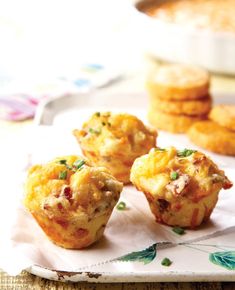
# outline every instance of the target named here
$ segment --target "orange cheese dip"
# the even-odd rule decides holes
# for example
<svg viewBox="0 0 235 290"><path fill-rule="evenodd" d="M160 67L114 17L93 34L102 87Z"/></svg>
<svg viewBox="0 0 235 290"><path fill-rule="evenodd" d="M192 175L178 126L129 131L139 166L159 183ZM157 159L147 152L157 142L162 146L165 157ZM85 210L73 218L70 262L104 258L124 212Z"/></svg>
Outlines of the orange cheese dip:
<svg viewBox="0 0 235 290"><path fill-rule="evenodd" d="M157 4L157 0L154 4L147 5L142 9L145 13L152 17L168 22L186 26L188 27L201 28L209 30L216 31L230 32L235 33L235 0L175 0L173 1L165 1L161 4Z"/></svg>

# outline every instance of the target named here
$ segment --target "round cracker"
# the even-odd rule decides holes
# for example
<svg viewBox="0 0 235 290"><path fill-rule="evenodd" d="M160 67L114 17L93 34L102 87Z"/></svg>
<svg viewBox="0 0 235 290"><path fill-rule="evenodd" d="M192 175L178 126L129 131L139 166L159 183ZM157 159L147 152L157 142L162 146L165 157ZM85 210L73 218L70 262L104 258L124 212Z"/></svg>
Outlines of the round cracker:
<svg viewBox="0 0 235 290"><path fill-rule="evenodd" d="M213 107L210 113L210 119L222 126L235 131L235 105L218 105Z"/></svg>
<svg viewBox="0 0 235 290"><path fill-rule="evenodd" d="M164 112L157 110L150 109L148 115L148 119L150 124L155 127L162 130L168 131L174 133L183 133L185 132L196 122L206 119L208 117L201 115L203 116L192 116L180 115L164 113Z"/></svg>
<svg viewBox="0 0 235 290"><path fill-rule="evenodd" d="M208 95L209 88L210 84L210 78L208 72L200 68L192 66L180 65L174 64L172 65L166 65L162 66L155 71L150 74L148 78L146 83L147 89L150 95L157 98L168 100L190 100L203 98Z"/></svg>
<svg viewBox="0 0 235 290"><path fill-rule="evenodd" d="M206 115L210 112L212 104L212 99L210 95L209 94L206 98L197 100L183 101L162 100L157 98L151 98L150 100L150 104L154 111L155 110L159 110L166 113L175 114L182 114L190 116Z"/></svg>
<svg viewBox="0 0 235 290"><path fill-rule="evenodd" d="M197 145L202 147L213 152L221 154L235 156L235 133L223 127L212 121L206 121L202 122L198 122L191 126L187 133L189 138L193 142Z"/></svg>

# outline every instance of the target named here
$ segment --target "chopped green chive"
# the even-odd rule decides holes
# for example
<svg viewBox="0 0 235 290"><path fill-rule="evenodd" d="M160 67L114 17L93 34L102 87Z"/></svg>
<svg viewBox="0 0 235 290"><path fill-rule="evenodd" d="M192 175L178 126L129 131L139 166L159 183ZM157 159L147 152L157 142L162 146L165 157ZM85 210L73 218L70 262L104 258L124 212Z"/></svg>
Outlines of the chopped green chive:
<svg viewBox="0 0 235 290"><path fill-rule="evenodd" d="M185 234L185 230L183 228L179 227L174 227L173 226L172 231L179 235L181 235Z"/></svg>
<svg viewBox="0 0 235 290"><path fill-rule="evenodd" d="M59 163L63 165L65 165L68 170L72 170L72 167L67 164L67 160L63 159L64 160L59 160Z"/></svg>
<svg viewBox="0 0 235 290"><path fill-rule="evenodd" d="M165 266L169 266L173 263L172 262L169 258L165 258L161 261L161 265Z"/></svg>
<svg viewBox="0 0 235 290"><path fill-rule="evenodd" d="M67 178L67 171L61 171L59 174L59 179L64 180Z"/></svg>
<svg viewBox="0 0 235 290"><path fill-rule="evenodd" d="M101 132L101 130L96 130L92 128L89 128L88 132L89 130L89 133L96 134L100 134Z"/></svg>
<svg viewBox="0 0 235 290"><path fill-rule="evenodd" d="M85 163L85 161L83 160L78 160L74 162L73 165L76 169L81 169L81 168Z"/></svg>
<svg viewBox="0 0 235 290"><path fill-rule="evenodd" d="M123 210L127 207L126 206L125 202L121 201L121 203L120 201L116 207L118 210Z"/></svg>
<svg viewBox="0 0 235 290"><path fill-rule="evenodd" d="M65 165L66 169L71 170L75 172L77 172L75 171L82 168L82 167L85 163L85 161L83 160L77 160L71 165L73 166L71 166L67 164L67 160L63 159L64 160L59 160L59 162L60 164ZM61 171L59 174L59 179L66 179L67 177L67 171Z"/></svg>
<svg viewBox="0 0 235 290"><path fill-rule="evenodd" d="M100 117L100 112L96 112L95 115L98 117Z"/></svg>
<svg viewBox="0 0 235 290"><path fill-rule="evenodd" d="M196 152L196 150L188 149L182 149L184 150L180 150L177 152L177 156L182 157L187 157Z"/></svg>
<svg viewBox="0 0 235 290"><path fill-rule="evenodd" d="M166 151L166 149L158 147L154 148L154 151L158 151L162 152Z"/></svg>
<svg viewBox="0 0 235 290"><path fill-rule="evenodd" d="M170 176L171 180L174 180L178 179L179 175L178 172L174 171L172 172L171 172Z"/></svg>

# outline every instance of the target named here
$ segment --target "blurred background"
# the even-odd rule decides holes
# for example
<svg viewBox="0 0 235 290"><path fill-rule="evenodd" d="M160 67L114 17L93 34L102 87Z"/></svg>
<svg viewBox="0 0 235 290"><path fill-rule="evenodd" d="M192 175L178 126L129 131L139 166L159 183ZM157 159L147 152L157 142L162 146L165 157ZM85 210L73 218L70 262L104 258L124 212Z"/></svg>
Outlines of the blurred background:
<svg viewBox="0 0 235 290"><path fill-rule="evenodd" d="M139 35L130 35L130 31L132 23L132 11L129 0L104 0L94 1L90 0L84 1L80 0L58 1L51 0L33 1L26 0L20 1L1 1L0 16L1 49L0 64L1 77L7 76L20 77L55 77L74 72L81 63L90 62L110 63L114 65L129 67L130 64L136 64L134 58L139 50L135 45L134 38Z"/></svg>
<svg viewBox="0 0 235 290"><path fill-rule="evenodd" d="M51 1L41 0L4 1L0 0L0 33L1 37L0 56L0 118L7 120L21 120L33 117L36 105L42 98L59 95L66 93L83 91L95 86L104 85L110 81L129 76L135 76L144 79L144 75L149 65L156 65L160 61L172 61L196 64L204 67L215 73L220 73L219 77L215 76L212 81L212 89L234 91L235 60L234 56L235 46L234 35L212 35L204 32L196 33L188 30L171 28L157 24L157 21L138 11L133 4L138 1L128 0L101 0L97 1L87 0ZM132 88L139 86L143 89L143 82L136 81ZM231 9L235 9L233 4ZM29 102L31 107L27 107Z"/></svg>

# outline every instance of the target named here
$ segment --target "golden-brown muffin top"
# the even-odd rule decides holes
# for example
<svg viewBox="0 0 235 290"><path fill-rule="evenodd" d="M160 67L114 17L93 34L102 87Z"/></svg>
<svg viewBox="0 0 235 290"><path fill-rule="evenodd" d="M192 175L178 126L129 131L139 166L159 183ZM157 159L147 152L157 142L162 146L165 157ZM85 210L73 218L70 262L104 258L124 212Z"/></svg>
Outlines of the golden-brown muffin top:
<svg viewBox="0 0 235 290"><path fill-rule="evenodd" d="M131 170L131 180L136 186L139 189L170 201L171 199L183 197L189 198L195 202L204 196L210 195L214 191L222 188L226 189L231 187L233 185L224 174L211 159L201 152L189 149L177 150L173 147L165 149L157 148L152 149L148 154L136 159Z"/></svg>
<svg viewBox="0 0 235 290"><path fill-rule="evenodd" d="M76 156L63 156L55 159L43 165L34 165L29 171L27 180L25 185L26 189L25 205L31 212L39 210L43 210L47 212L48 216L67 215L85 214L90 216L95 214L99 214L107 210L116 203L122 190L123 185L112 176L106 168L100 167L92 167L84 157Z"/></svg>
<svg viewBox="0 0 235 290"><path fill-rule="evenodd" d="M156 142L157 133L156 131L146 127L143 122L133 115L125 114L113 114L109 112L102 113L98 112L93 114L87 122L83 124L82 130L74 130L73 132L82 146L83 150L94 151L99 152L100 155L105 156L111 155L116 153L127 156L139 156L144 150L146 153L146 147L149 149L155 146Z"/></svg>

